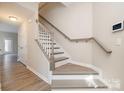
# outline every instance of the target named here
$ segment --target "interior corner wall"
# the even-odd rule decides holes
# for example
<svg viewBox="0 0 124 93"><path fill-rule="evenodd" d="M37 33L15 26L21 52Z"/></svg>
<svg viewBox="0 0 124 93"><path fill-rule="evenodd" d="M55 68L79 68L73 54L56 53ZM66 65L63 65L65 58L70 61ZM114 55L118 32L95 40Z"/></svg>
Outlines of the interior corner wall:
<svg viewBox="0 0 124 93"><path fill-rule="evenodd" d="M108 81L109 80L111 84L113 79L114 80L115 80L121 84L119 90L124 90L124 76L123 72L124 64L124 31L116 32L117 33L112 33L112 25L123 20L124 20L124 3L114 3L110 2L112 3L94 3L93 6L93 35L105 45L112 50L112 53L110 55L105 53L105 52L100 49L96 44L93 44L93 63L95 65L101 69L103 73L103 77ZM121 40L121 44L119 45L116 44L118 43L117 41L118 39ZM114 88L117 84L118 83L114 83Z"/></svg>

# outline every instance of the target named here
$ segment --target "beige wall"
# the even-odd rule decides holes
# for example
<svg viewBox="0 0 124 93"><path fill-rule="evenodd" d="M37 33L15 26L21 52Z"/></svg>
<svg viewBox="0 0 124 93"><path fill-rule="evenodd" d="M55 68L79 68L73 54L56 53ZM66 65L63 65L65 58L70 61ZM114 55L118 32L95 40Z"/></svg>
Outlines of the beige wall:
<svg viewBox="0 0 124 93"><path fill-rule="evenodd" d="M28 49L27 44L27 32L28 34L27 29L27 20L22 23L18 32L18 60L24 63L25 65L27 61L27 47Z"/></svg>
<svg viewBox="0 0 124 93"><path fill-rule="evenodd" d="M68 5L67 7L63 5L60 3L48 3L40 12L41 15L43 16L58 28L71 39L76 38L80 38L91 37L92 35L92 4L90 3L67 3ZM75 43L77 42L72 42L67 39L55 30L54 30L51 28L49 28L55 32L55 39L70 55L73 60L78 62L91 64L92 62L92 43L81 42Z"/></svg>
<svg viewBox="0 0 124 93"><path fill-rule="evenodd" d="M124 35L122 30L122 32L112 33L112 24L121 20L123 20L124 14L123 9L124 11L124 3L93 3L93 9L91 3L74 3L68 5L70 6L66 7L61 5L60 7L58 4L54 3L53 5L48 5L44 7L44 11L42 11L42 15L45 17L52 23L67 35L71 38L75 38L86 37L92 36L92 35L102 42L109 48L113 51L111 55L106 54L99 46L94 43L93 44L89 43L73 43L69 41L60 34L56 32L55 33L56 38L55 36L56 41L60 43L63 47L71 56L75 61L77 61L89 63L94 65L101 69L103 73L103 77L107 80L110 79L108 80L116 79L121 81L121 89L119 90L124 90L124 76L122 72L123 72L124 60L123 52L124 46ZM26 64L32 68L37 72L49 79L49 64L48 62L39 48L34 40L37 36L38 28L36 23L35 22L35 18L37 18L37 15L34 15L31 17L32 21L31 23L28 23L28 19L26 22L27 40L27 58L28 60ZM117 43L115 42L117 38L123 39L122 40L122 42L120 46L118 46L114 43ZM93 19L93 23L92 25L92 21ZM92 27L93 24L93 29Z"/></svg>
<svg viewBox="0 0 124 93"><path fill-rule="evenodd" d="M92 43L91 42L87 42L83 41L84 42L80 41L82 42L73 42L69 40L66 38L52 27L47 23L44 21L44 22L46 25L50 30L50 31L54 32L54 38L56 42L60 45L61 45L62 49L63 47L64 49L70 56L73 61L75 61L83 63L91 64L92 62L92 52L91 54L92 50Z"/></svg>
<svg viewBox="0 0 124 93"><path fill-rule="evenodd" d="M28 47L27 45L28 49L28 66L29 66L35 70L46 78L47 78L48 81L50 79L50 75L49 77L50 73L50 71L49 67L50 69L49 62L46 58L41 50L35 41L35 39L39 38L37 37L36 36L38 32L38 24L36 24L36 21L37 15L35 15L31 18L32 20L32 22L28 24L28 33L27 35L28 39L27 37L28 41Z"/></svg>
<svg viewBox="0 0 124 93"><path fill-rule="evenodd" d="M124 31L121 31L116 33L112 33L112 25L115 23L121 21L119 20L124 20L124 3L95 3L93 6L93 11L94 15L93 20L93 28L94 26L93 32L94 36L101 41L112 50L112 54L110 55L108 55L101 50L95 43L93 46L93 64L100 68L103 72L103 74L104 78L108 80L108 79L111 80L113 79L120 80L121 84L121 89L119 90L124 90L124 76L123 72L124 64ZM117 38L120 38L122 41L121 45L117 45Z"/></svg>
<svg viewBox="0 0 124 93"><path fill-rule="evenodd" d="M20 59L21 57L21 61L31 70L36 74L40 76L39 77L43 78L48 81L49 81L50 77L50 71L49 66L50 68L49 64L48 60L47 60L39 47L35 41L36 38L39 38L37 37L38 29L38 23L37 25L36 20L38 16L38 7L33 7L31 8L35 8L35 12L34 15L33 13L31 17L23 22L21 28L20 26L19 35L19 46L24 47L20 50L19 57Z"/></svg>
<svg viewBox="0 0 124 93"><path fill-rule="evenodd" d="M53 24L58 28L64 33L71 38L76 38L91 37L92 35L92 4L90 3L68 3L70 4L66 7L60 3L48 3L45 7L44 6L40 12L40 14L50 21Z"/></svg>
<svg viewBox="0 0 124 93"><path fill-rule="evenodd" d="M13 51L11 52L16 53L17 53L18 47L18 40L17 35L18 37L17 33L13 33L0 31L0 49L2 49L1 53L2 55L5 51L4 50L4 43L5 45L4 40L7 39L12 39L13 41Z"/></svg>

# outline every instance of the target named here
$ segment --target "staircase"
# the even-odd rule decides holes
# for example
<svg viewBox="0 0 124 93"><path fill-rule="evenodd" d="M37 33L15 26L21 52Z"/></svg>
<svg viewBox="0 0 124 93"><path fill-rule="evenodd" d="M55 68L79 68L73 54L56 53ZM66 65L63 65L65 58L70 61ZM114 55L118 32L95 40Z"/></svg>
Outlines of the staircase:
<svg viewBox="0 0 124 93"><path fill-rule="evenodd" d="M71 89L106 89L108 88L106 84L99 78L99 73L97 71L90 67L87 67L85 66L72 63L72 61L69 56L68 57L65 53L65 50L62 50L60 45L58 45L56 41L54 39L54 34L52 31L51 33L48 27L47 27L43 24L39 23L39 29L38 38L36 40L37 43L48 60L49 60L50 64L50 69L52 72L52 81L51 86L52 90ZM57 66L58 62L60 64Z"/></svg>
<svg viewBox="0 0 124 93"><path fill-rule="evenodd" d="M57 44L54 39L54 33L50 32L43 24L39 24L39 36L38 37L40 38L36 39L37 44L40 46L40 47L44 54L50 62L50 67L51 65L50 70L55 70L55 64L58 62L63 61L69 59L69 57L63 56L64 52L64 51L61 50L61 49Z"/></svg>

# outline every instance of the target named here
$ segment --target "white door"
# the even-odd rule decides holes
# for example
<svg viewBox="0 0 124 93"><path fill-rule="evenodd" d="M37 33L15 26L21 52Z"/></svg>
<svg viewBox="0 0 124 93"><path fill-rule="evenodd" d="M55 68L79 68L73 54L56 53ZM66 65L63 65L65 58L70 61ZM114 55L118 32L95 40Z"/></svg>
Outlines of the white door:
<svg viewBox="0 0 124 93"><path fill-rule="evenodd" d="M13 47L14 49L13 40L9 39L5 39L4 42L4 52L7 53L13 53Z"/></svg>

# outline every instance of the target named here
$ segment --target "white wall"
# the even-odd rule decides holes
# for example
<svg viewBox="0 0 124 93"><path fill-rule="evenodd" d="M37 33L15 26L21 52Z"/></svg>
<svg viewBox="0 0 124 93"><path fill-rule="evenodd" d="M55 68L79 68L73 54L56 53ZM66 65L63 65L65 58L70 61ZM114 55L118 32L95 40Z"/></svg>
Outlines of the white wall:
<svg viewBox="0 0 124 93"><path fill-rule="evenodd" d="M17 42L18 44L18 40L17 35L18 37L17 33L13 33L0 31L0 50L1 48L0 54L6 53L5 52L4 50L5 46L4 48L5 42L4 40L6 39L10 39L13 40L13 51L11 52L16 53L17 53L18 48L17 50L18 46Z"/></svg>
<svg viewBox="0 0 124 93"><path fill-rule="evenodd" d="M48 60L47 60L39 47L35 41L36 37L37 39L36 35L38 32L38 25L36 24L36 20L38 15L37 11L38 13L38 7L32 7L35 8L36 12L32 14L32 16L28 19L24 21L20 29L19 34L19 38L20 42L19 40L20 43L18 44L24 48L20 51L20 55L18 56L22 57L22 60L25 65L36 74L40 77L41 77L46 80L49 81L50 79L50 71L49 66L50 68L49 64ZM30 18L30 22L29 20Z"/></svg>
<svg viewBox="0 0 124 93"><path fill-rule="evenodd" d="M38 25L36 23L36 17L35 17L31 19L33 20L31 21L33 22L29 23L28 28L28 66L29 66L34 69L39 73L45 77L49 80L50 76L49 78L50 72L50 68L49 70L50 67L49 62L45 57L43 53L35 41L36 37L36 35L38 32Z"/></svg>
<svg viewBox="0 0 124 93"><path fill-rule="evenodd" d="M58 28L64 33L71 38L76 38L91 37L92 35L92 4L90 3L69 3L68 7L63 6L61 3L49 3L43 7L40 12L40 14L50 21L53 24Z"/></svg>
<svg viewBox="0 0 124 93"><path fill-rule="evenodd" d="M119 20L124 20L124 3L95 3L93 6L93 11L94 15L93 20L93 28L94 26L93 32L95 37L101 41L112 50L112 54L110 55L108 55L101 50L95 43L93 46L93 64L100 68L103 72L103 75L106 80L110 80L115 79L120 80L121 85L121 89L119 90L124 90L124 76L123 72L124 64L124 31L121 31L116 33L112 33L112 25L115 23L121 21ZM116 44L116 39L119 38L123 41L122 42L120 46L118 46Z"/></svg>
<svg viewBox="0 0 124 93"><path fill-rule="evenodd" d="M66 38L52 27L47 23L43 20L42 20L45 25L46 23L46 25L50 30L50 31L54 32L54 38L56 42L64 48L65 51L66 49L66 51L70 56L73 61L75 61L83 63L91 64L92 62L92 52L91 54L92 50L92 42L88 42L82 41L84 42L80 41L82 42L73 42L69 40Z"/></svg>
<svg viewBox="0 0 124 93"><path fill-rule="evenodd" d="M94 43L93 44L93 49L91 43L73 43L64 38L60 33L55 32L56 38L55 38L71 56L75 61L79 61L88 63L93 64L100 68L103 72L103 75L106 80L108 79L112 80L113 79L119 79L121 82L121 89L119 90L124 90L124 77L123 73L124 59L123 51L124 47L124 32L112 33L112 24L121 20L123 20L124 16L124 11L123 13L124 7L124 3L94 3L93 6L93 15L92 12L92 4L90 3L73 3L68 5L70 6L66 7L57 5L59 4L54 3L53 5L51 4L44 7L44 11L42 11L42 15L45 17L52 23L67 35L71 38L79 38L92 36L92 15L93 17L93 36L105 44L108 48L112 49L112 53L111 55L107 55L100 47ZM37 18L37 15L34 15L31 17L32 21L31 23L28 23L28 21L24 21L27 23L27 42L28 40L27 47L27 60L28 58L27 65L30 67L47 78L48 80L49 78L49 64L41 51L34 40L36 38L36 34L38 30L37 24L35 22L35 18ZM120 46L116 46L115 44L116 38L118 38L122 39L122 42ZM54 31L56 30L50 29Z"/></svg>
<svg viewBox="0 0 124 93"><path fill-rule="evenodd" d="M91 37L92 35L92 4L90 3L70 3L69 2L68 7L66 7L60 3L48 3L48 4L44 6L42 10L40 12L41 15L43 16L58 28L70 38L72 39L75 38L80 38ZM92 62L92 43L81 42L75 43L77 42L72 42L67 39L62 35L55 30L51 28L49 29L55 32L55 40L61 45L62 45L65 50L69 53L72 59L72 60L84 63L88 63L88 64Z"/></svg>
<svg viewBox="0 0 124 93"><path fill-rule="evenodd" d="M28 44L27 39L27 32L28 34L27 29L28 31L27 24L28 26L27 20L22 23L18 32L18 60L25 64L28 64L26 63L27 61L27 42Z"/></svg>

